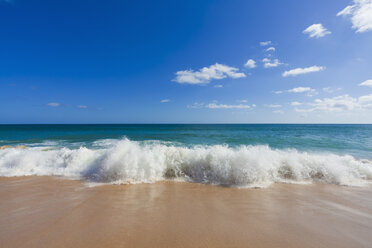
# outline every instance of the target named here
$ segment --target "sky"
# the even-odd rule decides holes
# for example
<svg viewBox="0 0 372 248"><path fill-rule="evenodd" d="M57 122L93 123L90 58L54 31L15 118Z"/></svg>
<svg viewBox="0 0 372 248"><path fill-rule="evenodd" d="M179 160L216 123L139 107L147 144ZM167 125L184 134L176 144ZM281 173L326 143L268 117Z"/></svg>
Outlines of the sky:
<svg viewBox="0 0 372 248"><path fill-rule="evenodd" d="M0 124L43 123L372 123L372 0L252 0L248 1L226 0L129 1L119 0L104 1L60 0L47 1L27 0L0 0Z"/></svg>

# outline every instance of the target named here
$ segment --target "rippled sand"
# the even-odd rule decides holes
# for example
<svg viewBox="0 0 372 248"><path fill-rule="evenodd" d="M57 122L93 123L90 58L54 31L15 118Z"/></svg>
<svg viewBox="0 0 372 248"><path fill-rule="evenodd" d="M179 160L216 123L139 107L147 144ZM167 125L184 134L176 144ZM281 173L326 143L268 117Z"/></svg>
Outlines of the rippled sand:
<svg viewBox="0 0 372 248"><path fill-rule="evenodd" d="M277 184L265 189L242 189L187 183L164 182L152 184L122 185L109 185L94 187L88 187L79 181L73 181L50 177L22 177L18 178L0 178L0 247L161 247L350 247L369 247L372 243L372 187L345 187L330 185L299 185Z"/></svg>

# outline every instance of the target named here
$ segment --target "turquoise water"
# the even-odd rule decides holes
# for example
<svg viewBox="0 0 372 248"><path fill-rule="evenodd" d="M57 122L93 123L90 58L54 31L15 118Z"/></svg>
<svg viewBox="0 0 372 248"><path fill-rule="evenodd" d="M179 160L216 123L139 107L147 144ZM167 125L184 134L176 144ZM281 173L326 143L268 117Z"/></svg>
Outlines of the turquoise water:
<svg viewBox="0 0 372 248"><path fill-rule="evenodd" d="M372 180L372 125L324 125L230 124L203 125L195 124L165 124L163 125L0 125L0 146L9 145L26 145L26 149L9 148L0 150L0 176L53 175L102 183L147 183L162 180L184 180L192 182L244 187L269 185L276 182L305 183L321 182L343 185L362 185Z"/></svg>
<svg viewBox="0 0 372 248"><path fill-rule="evenodd" d="M363 158L372 158L372 125L309 125L265 124L218 124L214 125L208 124L201 125L195 124L162 124L156 125L151 124L147 125L0 125L0 146L23 144L31 146L40 145L49 145L55 142L54 146L65 146L69 147L84 146L92 147L93 142L104 139L120 139L124 137L134 141L158 140L171 142L175 145L191 146L196 145L210 145L225 144L233 147L241 145L268 145L273 148L294 148L301 151L327 151L339 154L348 154Z"/></svg>

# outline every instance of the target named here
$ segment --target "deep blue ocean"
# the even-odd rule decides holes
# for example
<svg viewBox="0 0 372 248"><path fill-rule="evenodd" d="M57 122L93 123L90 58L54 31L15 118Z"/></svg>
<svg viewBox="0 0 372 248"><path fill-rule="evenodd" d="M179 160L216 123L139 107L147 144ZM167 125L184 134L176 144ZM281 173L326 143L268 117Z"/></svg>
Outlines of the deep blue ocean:
<svg viewBox="0 0 372 248"><path fill-rule="evenodd" d="M41 175L54 175L86 179L91 181L125 183L130 182L150 182L177 177L192 181L216 184L241 185L259 184L263 182L292 181L324 181L328 183L345 184L370 180L372 170L370 162L372 158L372 125L323 125L281 124L125 124L111 125L0 125L0 146L9 146L25 145L26 149L8 148L0 150L0 176Z"/></svg>

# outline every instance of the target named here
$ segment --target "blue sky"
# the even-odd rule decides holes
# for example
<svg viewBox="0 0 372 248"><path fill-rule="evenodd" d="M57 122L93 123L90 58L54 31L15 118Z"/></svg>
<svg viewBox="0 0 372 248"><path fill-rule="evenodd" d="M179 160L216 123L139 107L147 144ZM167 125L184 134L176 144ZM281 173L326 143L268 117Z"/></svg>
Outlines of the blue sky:
<svg viewBox="0 0 372 248"><path fill-rule="evenodd" d="M68 1L0 0L0 123L278 123L372 123L372 0L318 0L300 1L296 0L214 1L94 1Z"/></svg>

